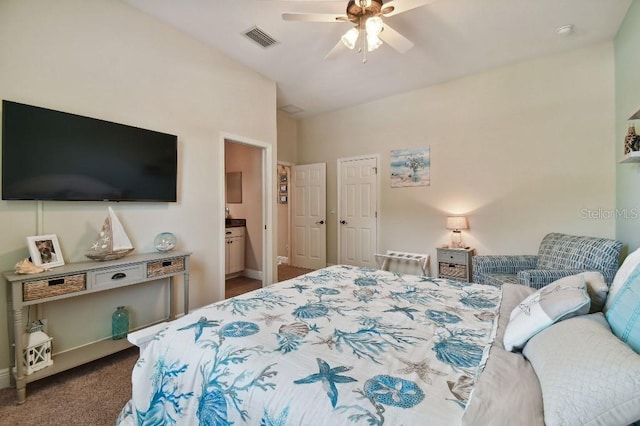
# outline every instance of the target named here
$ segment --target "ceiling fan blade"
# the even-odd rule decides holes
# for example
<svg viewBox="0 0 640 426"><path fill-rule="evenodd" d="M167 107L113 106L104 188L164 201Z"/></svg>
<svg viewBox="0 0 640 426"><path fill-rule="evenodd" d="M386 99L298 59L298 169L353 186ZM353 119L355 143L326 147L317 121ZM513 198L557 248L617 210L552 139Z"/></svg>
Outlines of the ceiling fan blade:
<svg viewBox="0 0 640 426"><path fill-rule="evenodd" d="M328 53L324 58L324 60L328 60L332 59L340 53L347 49L347 48L341 40L339 40L337 44Z"/></svg>
<svg viewBox="0 0 640 426"><path fill-rule="evenodd" d="M433 2L436 0L392 0L384 3L382 10L385 17L389 17L411 10L425 5ZM389 9L392 8L393 10L386 12L384 11Z"/></svg>
<svg viewBox="0 0 640 426"><path fill-rule="evenodd" d="M345 16L342 16L330 14L316 14L294 13L283 13L282 16L283 20L288 21L311 22L343 22L349 19Z"/></svg>
<svg viewBox="0 0 640 426"><path fill-rule="evenodd" d="M384 23L383 30L379 33L378 37L383 41L396 50L401 53L404 53L409 50L414 46L414 43L409 40L398 32L392 28L386 23Z"/></svg>

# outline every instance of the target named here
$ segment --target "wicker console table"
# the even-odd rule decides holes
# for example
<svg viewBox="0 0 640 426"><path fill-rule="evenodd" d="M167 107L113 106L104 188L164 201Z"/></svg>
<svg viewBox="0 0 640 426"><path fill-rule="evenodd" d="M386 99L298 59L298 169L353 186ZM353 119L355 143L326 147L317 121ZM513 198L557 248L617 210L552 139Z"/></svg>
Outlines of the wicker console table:
<svg viewBox="0 0 640 426"><path fill-rule="evenodd" d="M37 274L29 275L19 275L11 271L3 272L8 288L8 319L9 343L14 349L11 353L11 362L12 368L11 383L15 384L18 403L24 403L26 396L26 384L91 361L127 348L131 346L127 339L115 340L108 338L57 354L52 354L53 364L29 375L25 374L22 336L25 330L23 322L23 308L32 305L37 305L56 300L91 294L113 289L157 280L161 284L166 283L165 278L169 278L169 320L175 318L173 299L174 276L183 275L184 313L188 313L189 305L189 252L176 252L130 255L117 260L101 262L94 261L70 264Z"/></svg>

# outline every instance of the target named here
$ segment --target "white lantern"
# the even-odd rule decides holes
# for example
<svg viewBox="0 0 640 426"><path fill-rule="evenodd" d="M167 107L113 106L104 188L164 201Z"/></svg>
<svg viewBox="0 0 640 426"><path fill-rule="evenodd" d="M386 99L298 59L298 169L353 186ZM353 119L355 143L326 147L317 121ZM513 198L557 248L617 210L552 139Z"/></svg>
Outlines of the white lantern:
<svg viewBox="0 0 640 426"><path fill-rule="evenodd" d="M25 374L29 375L36 371L40 370L53 364L51 357L52 348L51 343L52 339L39 328L34 329L36 330L23 334L23 344L24 352L23 363L25 370Z"/></svg>

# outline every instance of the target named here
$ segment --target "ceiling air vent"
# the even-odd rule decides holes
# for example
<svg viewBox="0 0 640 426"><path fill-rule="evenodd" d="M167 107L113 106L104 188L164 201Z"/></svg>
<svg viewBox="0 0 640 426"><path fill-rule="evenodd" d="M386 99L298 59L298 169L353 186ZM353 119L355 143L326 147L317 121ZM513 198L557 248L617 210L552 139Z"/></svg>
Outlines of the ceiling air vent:
<svg viewBox="0 0 640 426"><path fill-rule="evenodd" d="M243 34L264 48L266 48L278 43L275 39L256 26L255 26Z"/></svg>

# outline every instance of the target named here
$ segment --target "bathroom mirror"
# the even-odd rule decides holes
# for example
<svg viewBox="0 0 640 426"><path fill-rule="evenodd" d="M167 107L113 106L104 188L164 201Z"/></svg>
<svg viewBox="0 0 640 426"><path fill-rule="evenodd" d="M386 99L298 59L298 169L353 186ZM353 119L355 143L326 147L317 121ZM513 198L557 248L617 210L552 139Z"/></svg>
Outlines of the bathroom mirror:
<svg viewBox="0 0 640 426"><path fill-rule="evenodd" d="M226 203L242 203L242 172L227 172L226 175Z"/></svg>

